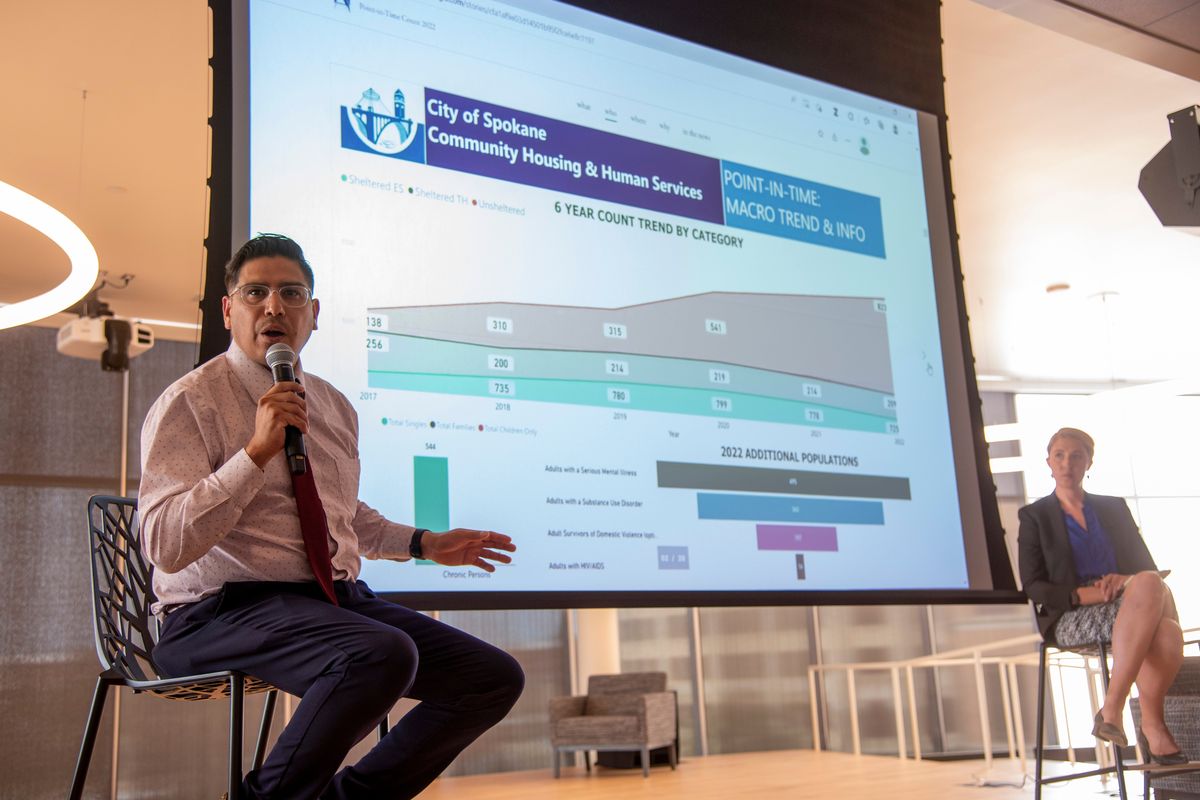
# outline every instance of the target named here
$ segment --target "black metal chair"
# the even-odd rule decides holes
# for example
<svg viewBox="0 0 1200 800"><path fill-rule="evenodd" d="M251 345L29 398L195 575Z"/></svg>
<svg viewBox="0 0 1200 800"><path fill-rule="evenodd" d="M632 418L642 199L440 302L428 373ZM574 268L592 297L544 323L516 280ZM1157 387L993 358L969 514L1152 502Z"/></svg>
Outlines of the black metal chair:
<svg viewBox="0 0 1200 800"><path fill-rule="evenodd" d="M228 798L237 799L242 778L243 699L246 694L267 692L254 755L254 768L260 767L265 755L277 693L272 685L234 670L173 678L160 678L152 657L158 625L150 610L156 599L152 587L152 569L141 552L136 499L96 495L89 500L87 511L92 582L95 643L101 667L83 736L69 799L81 798L104 706L110 687L123 687L173 700L195 701L229 697L230 707ZM379 727L381 739L389 729L386 715Z"/></svg>
<svg viewBox="0 0 1200 800"><path fill-rule="evenodd" d="M1110 642L1098 641L1093 647L1077 648L1059 648L1054 644L1043 641L1040 646L1036 733L1036 750L1034 799L1040 800L1043 785L1115 773L1120 800L1127 800L1127 793L1125 781L1125 771L1129 768L1124 765L1119 747L1115 744L1111 745L1114 765L1047 778L1043 777L1045 709L1047 662L1047 652L1049 648L1067 649L1085 656L1092 655L1098 656L1101 672L1103 691L1107 691L1110 677L1107 657Z"/></svg>

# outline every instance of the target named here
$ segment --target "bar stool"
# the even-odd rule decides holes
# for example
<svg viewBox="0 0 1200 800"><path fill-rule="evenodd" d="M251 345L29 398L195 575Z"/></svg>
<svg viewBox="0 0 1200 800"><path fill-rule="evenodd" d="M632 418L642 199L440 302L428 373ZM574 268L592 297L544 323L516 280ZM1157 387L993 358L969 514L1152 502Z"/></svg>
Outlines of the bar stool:
<svg viewBox="0 0 1200 800"><path fill-rule="evenodd" d="M1115 774L1120 800L1128 800L1125 779L1126 768L1121 759L1120 747L1112 743L1113 762L1112 766L1099 766L1094 769L1046 778L1043 777L1045 710L1047 655L1049 649L1069 650L1085 656L1098 655L1103 689L1107 692L1110 677L1107 658L1111 642L1100 640L1092 646L1073 648L1061 648L1054 644L1043 641L1040 645L1035 757L1035 777L1034 800L1041 800L1042 785L1064 782L1081 778Z"/></svg>

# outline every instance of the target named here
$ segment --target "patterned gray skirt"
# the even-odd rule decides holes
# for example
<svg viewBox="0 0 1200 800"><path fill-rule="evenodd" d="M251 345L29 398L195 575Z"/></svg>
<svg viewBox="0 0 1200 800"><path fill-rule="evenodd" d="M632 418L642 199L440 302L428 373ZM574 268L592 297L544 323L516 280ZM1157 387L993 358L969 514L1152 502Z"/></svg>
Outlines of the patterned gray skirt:
<svg viewBox="0 0 1200 800"><path fill-rule="evenodd" d="M1053 634L1054 640L1060 647L1069 648L1095 644L1100 640L1111 643L1113 626L1122 601L1123 596L1119 596L1115 599L1107 603L1080 606L1065 613L1057 622Z"/></svg>

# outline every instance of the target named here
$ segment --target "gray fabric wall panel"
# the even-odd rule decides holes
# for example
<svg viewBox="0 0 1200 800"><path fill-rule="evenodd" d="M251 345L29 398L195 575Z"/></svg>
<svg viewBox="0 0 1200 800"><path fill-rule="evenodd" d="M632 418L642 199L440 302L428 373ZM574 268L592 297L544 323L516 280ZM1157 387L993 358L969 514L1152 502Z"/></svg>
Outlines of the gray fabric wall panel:
<svg viewBox="0 0 1200 800"><path fill-rule="evenodd" d="M1032 611L1028 606L933 606L932 611L936 649L941 652L990 643L1036 633ZM983 742L978 706L974 668L958 666L938 669L946 738L939 748L947 752L982 752ZM993 747L997 750L1007 747L1000 677L996 666L984 666L984 679ZM1035 667L1019 667L1017 671L1026 741L1033 742L1035 733L1037 672ZM1007 653L1028 652L1034 645L1011 649Z"/></svg>
<svg viewBox="0 0 1200 800"><path fill-rule="evenodd" d="M728 753L812 747L811 720L807 672L810 661L808 619L810 610L805 607L768 607L764 608L707 608L700 611L704 660L705 698L710 736L710 753Z"/></svg>
<svg viewBox="0 0 1200 800"><path fill-rule="evenodd" d="M102 476L116 480L119 460L121 377L114 373L103 373L98 363L59 355L55 348L55 330L29 327L0 331L0 374L5 376L0 398L0 423L3 427L3 445L0 449L0 475L15 474L33 476Z"/></svg>
<svg viewBox="0 0 1200 800"><path fill-rule="evenodd" d="M924 606L877 606L873 607L828 607L819 609L822 661L827 664L872 661L885 661L920 656L931 652L926 630ZM890 673L876 671L856 674L856 685L861 743L863 753L895 755L896 751L895 719L891 678ZM828 748L851 752L852 744L847 680L844 671L828 674L826 685L826 729L829 735ZM915 677L918 703L928 703L933 696L931 678ZM923 747L928 747L922 730Z"/></svg>
<svg viewBox="0 0 1200 800"><path fill-rule="evenodd" d="M504 721L485 734L463 753L446 772L448 776L523 769L549 768L550 759L548 707L551 697L569 694L570 684L566 654L566 634L564 614L557 610L534 611L469 611L442 612L441 620L493 644L514 656L526 672L526 685L523 695Z"/></svg>
<svg viewBox="0 0 1200 800"><path fill-rule="evenodd" d="M0 562L12 578L0 583L0 607L5 608L0 630L0 717L0 798L62 797L66 794L84 720L98 670L91 623L90 581L83 509L91 490L0 485L0 520L4 520L0 544ZM101 759L89 788L106 789L109 775L107 759ZM101 730L100 745L107 751L109 739L107 726Z"/></svg>
<svg viewBox="0 0 1200 800"><path fill-rule="evenodd" d="M677 692L680 735L680 755L699 755L700 749L697 715L694 699L693 662L690 633L691 623L688 608L671 609L620 609L619 614L619 633L621 645L621 672L664 671L668 676L668 689Z"/></svg>
<svg viewBox="0 0 1200 800"><path fill-rule="evenodd" d="M0 717L0 798L62 797L66 795L98 669L91 618L91 594L85 516L86 498L95 493L115 493L119 484L121 375L103 372L98 363L57 354L53 329L25 327L0 331L0 368L5 376L0 395L0 559L13 579L0 584L0 600L7 611L0 626ZM133 362L131 377L131 467L135 467L140 422L149 402L140 398L160 390L190 367L195 347L164 342ZM164 709L134 723L127 718L122 743L127 757L170 737L177 725ZM87 797L109 797L111 740L111 701L100 729L87 787ZM126 696L125 708L138 716L137 702L165 704ZM140 767L127 760L121 774L136 780ZM213 752L218 759L223 750L219 734ZM213 704L213 713L221 715L220 704Z"/></svg>

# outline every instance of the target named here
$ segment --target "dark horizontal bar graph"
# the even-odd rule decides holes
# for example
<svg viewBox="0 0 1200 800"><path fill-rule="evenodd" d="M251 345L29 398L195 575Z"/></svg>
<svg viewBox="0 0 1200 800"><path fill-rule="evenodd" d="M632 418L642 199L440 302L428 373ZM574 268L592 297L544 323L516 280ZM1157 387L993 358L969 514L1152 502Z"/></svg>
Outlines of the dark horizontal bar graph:
<svg viewBox="0 0 1200 800"><path fill-rule="evenodd" d="M842 497L910 500L911 496L909 479L898 477L711 464L659 461L657 465L658 484L659 488L678 488L717 491L754 492Z"/></svg>

